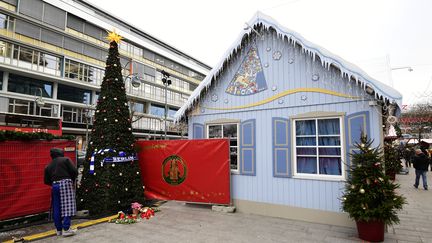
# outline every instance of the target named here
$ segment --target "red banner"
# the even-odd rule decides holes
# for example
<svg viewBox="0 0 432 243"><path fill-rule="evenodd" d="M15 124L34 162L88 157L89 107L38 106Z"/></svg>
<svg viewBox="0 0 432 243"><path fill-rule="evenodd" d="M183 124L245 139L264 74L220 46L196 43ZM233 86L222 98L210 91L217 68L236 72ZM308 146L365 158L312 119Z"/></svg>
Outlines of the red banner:
<svg viewBox="0 0 432 243"><path fill-rule="evenodd" d="M50 198L51 188L44 184L44 170L46 165L51 161L50 154L50 148L55 147L61 148L65 150L65 156L69 157L74 163L76 160L75 141L56 140L54 141L28 141L24 142L16 141L12 141L0 142L0 220L2 220L34 214L41 213L49 211L51 202Z"/></svg>
<svg viewBox="0 0 432 243"><path fill-rule="evenodd" d="M227 139L209 139L207 140L174 140L152 141L138 141L137 145L140 147L139 157L139 161L142 173L142 178L145 188L145 197L151 199L173 200L217 204L230 204L230 174L229 143Z"/></svg>

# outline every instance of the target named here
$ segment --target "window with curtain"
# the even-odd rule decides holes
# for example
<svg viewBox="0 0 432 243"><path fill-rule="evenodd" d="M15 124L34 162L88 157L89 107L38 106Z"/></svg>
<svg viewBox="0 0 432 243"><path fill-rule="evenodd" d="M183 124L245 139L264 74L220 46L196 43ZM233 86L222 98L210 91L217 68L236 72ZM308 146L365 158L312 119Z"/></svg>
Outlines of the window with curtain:
<svg viewBox="0 0 432 243"><path fill-rule="evenodd" d="M324 118L322 119L300 119L294 121L294 129L295 139L294 143L295 163L295 175L301 175L336 176L342 176L343 168L342 157L343 151L342 142L341 118Z"/></svg>
<svg viewBox="0 0 432 243"><path fill-rule="evenodd" d="M238 171L239 166L238 163L239 162L238 155L238 150L239 152L238 145L238 124L234 123L235 124L212 124L207 126L207 138L228 138L229 140L230 154L230 166L232 171Z"/></svg>

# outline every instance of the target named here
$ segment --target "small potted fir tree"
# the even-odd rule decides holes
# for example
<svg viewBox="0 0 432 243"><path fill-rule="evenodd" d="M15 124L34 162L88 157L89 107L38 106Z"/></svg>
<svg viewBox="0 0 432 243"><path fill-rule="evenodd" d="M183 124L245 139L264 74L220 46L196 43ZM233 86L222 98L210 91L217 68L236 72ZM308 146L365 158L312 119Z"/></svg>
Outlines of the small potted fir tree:
<svg viewBox="0 0 432 243"><path fill-rule="evenodd" d="M385 172L387 176L389 176L390 179L394 181L397 173L402 169L402 166L397 148L393 145L391 141L387 141L384 146L384 160Z"/></svg>
<svg viewBox="0 0 432 243"><path fill-rule="evenodd" d="M356 221L359 237L364 240L375 242L383 241L385 224L391 225L399 222L397 211L401 210L406 198L396 194L395 190L400 186L397 184L393 184L384 173L380 148L372 148L372 141L368 140L366 136L361 136L361 144L356 144L356 151L352 154L348 177L344 194L342 200L343 210L348 213L350 217Z"/></svg>

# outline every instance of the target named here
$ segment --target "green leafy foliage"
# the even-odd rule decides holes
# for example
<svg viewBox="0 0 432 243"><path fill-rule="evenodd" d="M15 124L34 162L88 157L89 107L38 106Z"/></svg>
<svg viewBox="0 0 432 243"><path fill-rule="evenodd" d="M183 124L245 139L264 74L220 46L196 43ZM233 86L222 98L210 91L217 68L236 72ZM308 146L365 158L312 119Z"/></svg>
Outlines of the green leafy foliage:
<svg viewBox="0 0 432 243"><path fill-rule="evenodd" d="M393 184L384 173L380 148L372 148L372 141L365 136L362 136L360 144L356 144L357 152L353 153L349 170L349 174L344 194L342 198L342 202L343 210L348 213L350 217L358 221L363 221L380 220L387 224L399 223L399 219L397 213L406 202L405 198L396 194L395 190L400 186L397 184Z"/></svg>
<svg viewBox="0 0 432 243"><path fill-rule="evenodd" d="M132 133L132 129L128 102L123 81L122 70L119 58L118 45L116 42L111 42L105 70L105 76L101 85L101 91L97 103L96 111L93 128L91 134L85 160L82 181L77 191L77 203L79 209L88 209L92 215L100 215L114 213L120 210L125 210L129 208L132 202L140 202L144 201L144 193L138 161L118 163L100 163L106 158L118 157L122 154L128 156L132 155L136 152L135 145L135 139ZM89 174L90 161L93 153L95 153L94 162L95 167L94 174ZM105 149L110 149L114 151L97 153L96 152Z"/></svg>
<svg viewBox="0 0 432 243"><path fill-rule="evenodd" d="M21 141L42 140L46 140L50 141L54 139L59 139L74 140L75 138L74 136L70 135L56 136L52 134L48 133L41 132L37 133L30 133L11 131L0 131L0 142L5 141Z"/></svg>
<svg viewBox="0 0 432 243"><path fill-rule="evenodd" d="M399 172L402 168L403 167L400 160L400 157L398 149L390 142L386 142L384 146L384 151L385 171L388 172Z"/></svg>

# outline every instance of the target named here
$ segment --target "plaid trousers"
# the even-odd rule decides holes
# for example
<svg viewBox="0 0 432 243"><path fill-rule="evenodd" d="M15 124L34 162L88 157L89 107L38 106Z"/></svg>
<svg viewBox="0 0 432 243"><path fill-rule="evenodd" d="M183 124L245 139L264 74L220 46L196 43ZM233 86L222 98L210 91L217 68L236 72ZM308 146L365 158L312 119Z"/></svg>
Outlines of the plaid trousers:
<svg viewBox="0 0 432 243"><path fill-rule="evenodd" d="M73 216L76 215L76 203L75 192L73 183L71 179L63 179L58 182L60 187L60 193L61 213L61 217L69 216Z"/></svg>

